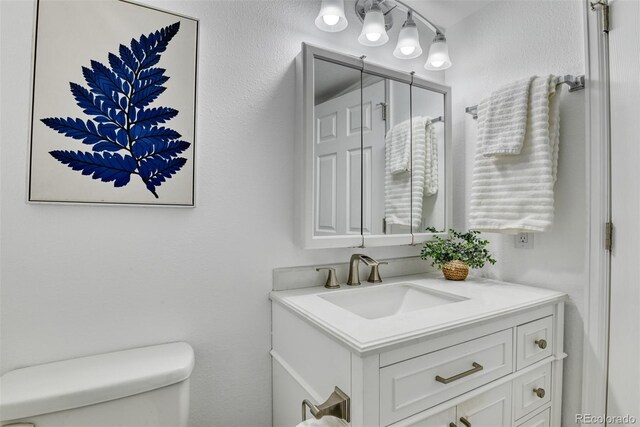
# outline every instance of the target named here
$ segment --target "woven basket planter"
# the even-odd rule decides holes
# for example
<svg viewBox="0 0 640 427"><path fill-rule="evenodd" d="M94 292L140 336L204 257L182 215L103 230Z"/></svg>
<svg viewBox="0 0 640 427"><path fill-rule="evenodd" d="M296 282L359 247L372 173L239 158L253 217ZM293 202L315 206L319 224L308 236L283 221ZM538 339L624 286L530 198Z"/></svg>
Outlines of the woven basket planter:
<svg viewBox="0 0 640 427"><path fill-rule="evenodd" d="M446 263L442 267L442 271L445 278L449 280L460 281L465 280L468 275L469 267L463 262L458 260L454 260Z"/></svg>

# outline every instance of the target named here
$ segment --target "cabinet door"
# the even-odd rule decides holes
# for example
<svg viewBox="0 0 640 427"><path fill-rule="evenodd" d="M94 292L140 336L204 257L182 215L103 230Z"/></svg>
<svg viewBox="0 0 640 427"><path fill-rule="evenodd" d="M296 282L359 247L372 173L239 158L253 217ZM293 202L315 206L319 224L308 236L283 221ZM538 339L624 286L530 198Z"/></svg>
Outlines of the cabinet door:
<svg viewBox="0 0 640 427"><path fill-rule="evenodd" d="M314 62L316 77L314 97L314 133L313 156L315 184L314 209L314 236L361 235L361 133L363 129L363 119L365 129L371 127L372 114L370 106L373 101L367 99L365 111L361 111L362 92L360 70L322 60L317 58ZM384 88L379 90L384 94ZM327 76L335 77L330 80Z"/></svg>
<svg viewBox="0 0 640 427"><path fill-rule="evenodd" d="M412 119L414 123L414 132L412 136L412 233L424 235L423 239L427 239L428 228L432 228L439 232L445 232L447 227L447 213L446 190L446 161L446 131L445 120L437 118L452 117L446 114L445 94L423 87L412 85L411 92ZM416 122L423 126L415 126Z"/></svg>
<svg viewBox="0 0 640 427"><path fill-rule="evenodd" d="M362 103L366 108L367 104L374 113L367 127L363 125L362 149L363 153L363 235L368 236L378 236L403 234L410 235L411 205L411 194L410 107L410 84L363 72L363 99L372 100L372 104Z"/></svg>
<svg viewBox="0 0 640 427"><path fill-rule="evenodd" d="M511 410L512 406L511 383L507 383L488 391L476 397L464 402L457 407L458 426L487 427L506 427L511 425Z"/></svg>

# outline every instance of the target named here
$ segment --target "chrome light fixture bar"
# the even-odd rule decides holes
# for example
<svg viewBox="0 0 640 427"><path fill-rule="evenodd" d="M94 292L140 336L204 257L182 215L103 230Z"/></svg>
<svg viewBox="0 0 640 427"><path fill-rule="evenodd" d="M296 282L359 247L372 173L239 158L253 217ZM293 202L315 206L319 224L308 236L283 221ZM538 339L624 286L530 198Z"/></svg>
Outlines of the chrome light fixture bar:
<svg viewBox="0 0 640 427"><path fill-rule="evenodd" d="M436 25L423 15L412 9L400 0L393 0L393 1L412 13L435 33L435 36L429 50L428 57L424 67L428 70L433 71L440 70L444 70L451 67L452 63L449 54L444 30Z"/></svg>
<svg viewBox="0 0 640 427"><path fill-rule="evenodd" d="M419 33L414 16L434 32L435 36L429 49L429 53L424 68L431 71L444 70L452 66L444 31L423 15L413 9L400 0L356 0L355 13L363 23L363 28L357 40L362 44L368 46L383 46L389 39L387 32L393 25L392 11L399 7L407 13L407 17L399 34L396 46L393 52L394 56L401 59L413 59L419 57L423 52L419 39ZM348 24L344 11L344 0L322 0L321 9L315 21L316 26L323 31L332 32L342 31Z"/></svg>

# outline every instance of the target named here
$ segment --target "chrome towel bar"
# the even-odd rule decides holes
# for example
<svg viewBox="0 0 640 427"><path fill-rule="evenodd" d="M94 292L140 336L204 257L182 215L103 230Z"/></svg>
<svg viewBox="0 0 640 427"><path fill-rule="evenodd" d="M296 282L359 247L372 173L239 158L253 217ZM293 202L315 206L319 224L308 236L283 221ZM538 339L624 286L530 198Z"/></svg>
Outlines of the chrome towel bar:
<svg viewBox="0 0 640 427"><path fill-rule="evenodd" d="M563 84L567 84L569 87L569 92L579 91L585 89L585 76L583 75L576 76L570 75L565 75L558 78L557 87ZM477 119L478 108L477 104L473 106L465 108L465 112L472 115L473 119Z"/></svg>

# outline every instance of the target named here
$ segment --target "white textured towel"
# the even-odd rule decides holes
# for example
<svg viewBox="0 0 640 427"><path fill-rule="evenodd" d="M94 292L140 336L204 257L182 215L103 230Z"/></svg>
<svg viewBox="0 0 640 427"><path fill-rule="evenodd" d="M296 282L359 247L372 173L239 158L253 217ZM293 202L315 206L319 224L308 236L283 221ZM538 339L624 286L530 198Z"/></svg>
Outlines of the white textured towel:
<svg viewBox="0 0 640 427"><path fill-rule="evenodd" d="M406 171L402 173L394 173L392 158L394 145L392 141L394 137L393 129L387 133L386 144L385 193L385 217L387 225L396 225L411 226L415 228L420 227L422 220L422 205L423 197L435 194L438 189L438 142L430 118L424 117L413 117L413 142L412 146L413 156ZM405 121L397 126L407 126Z"/></svg>
<svg viewBox="0 0 640 427"><path fill-rule="evenodd" d="M410 151L411 149L411 120L407 120L396 125L386 133L386 155L387 167L390 173L395 174L401 174L410 171L411 167Z"/></svg>
<svg viewBox="0 0 640 427"><path fill-rule="evenodd" d="M520 155L512 156L486 157L478 147L475 156L469 214L469 228L477 230L495 232L516 233L520 232L545 231L552 225L554 216L554 184L556 179L559 145L559 108L556 90L557 78L552 76L535 77L531 85L525 140ZM478 126L480 130L484 125L486 117L487 101L479 103L478 112Z"/></svg>
<svg viewBox="0 0 640 427"><path fill-rule="evenodd" d="M486 110L486 115L482 129L478 136L478 145L485 156L508 155L515 155L520 154L524 142L527 120L530 88L533 76L509 84L491 93Z"/></svg>
<svg viewBox="0 0 640 427"><path fill-rule="evenodd" d="M423 195L425 197L436 194L438 190L438 142L433 125L430 118L424 118L424 125L413 131L420 133L424 131L424 136L420 134L414 140L417 144L421 144L424 140L424 151L420 149L414 151L413 162L413 171L414 189L424 188Z"/></svg>

